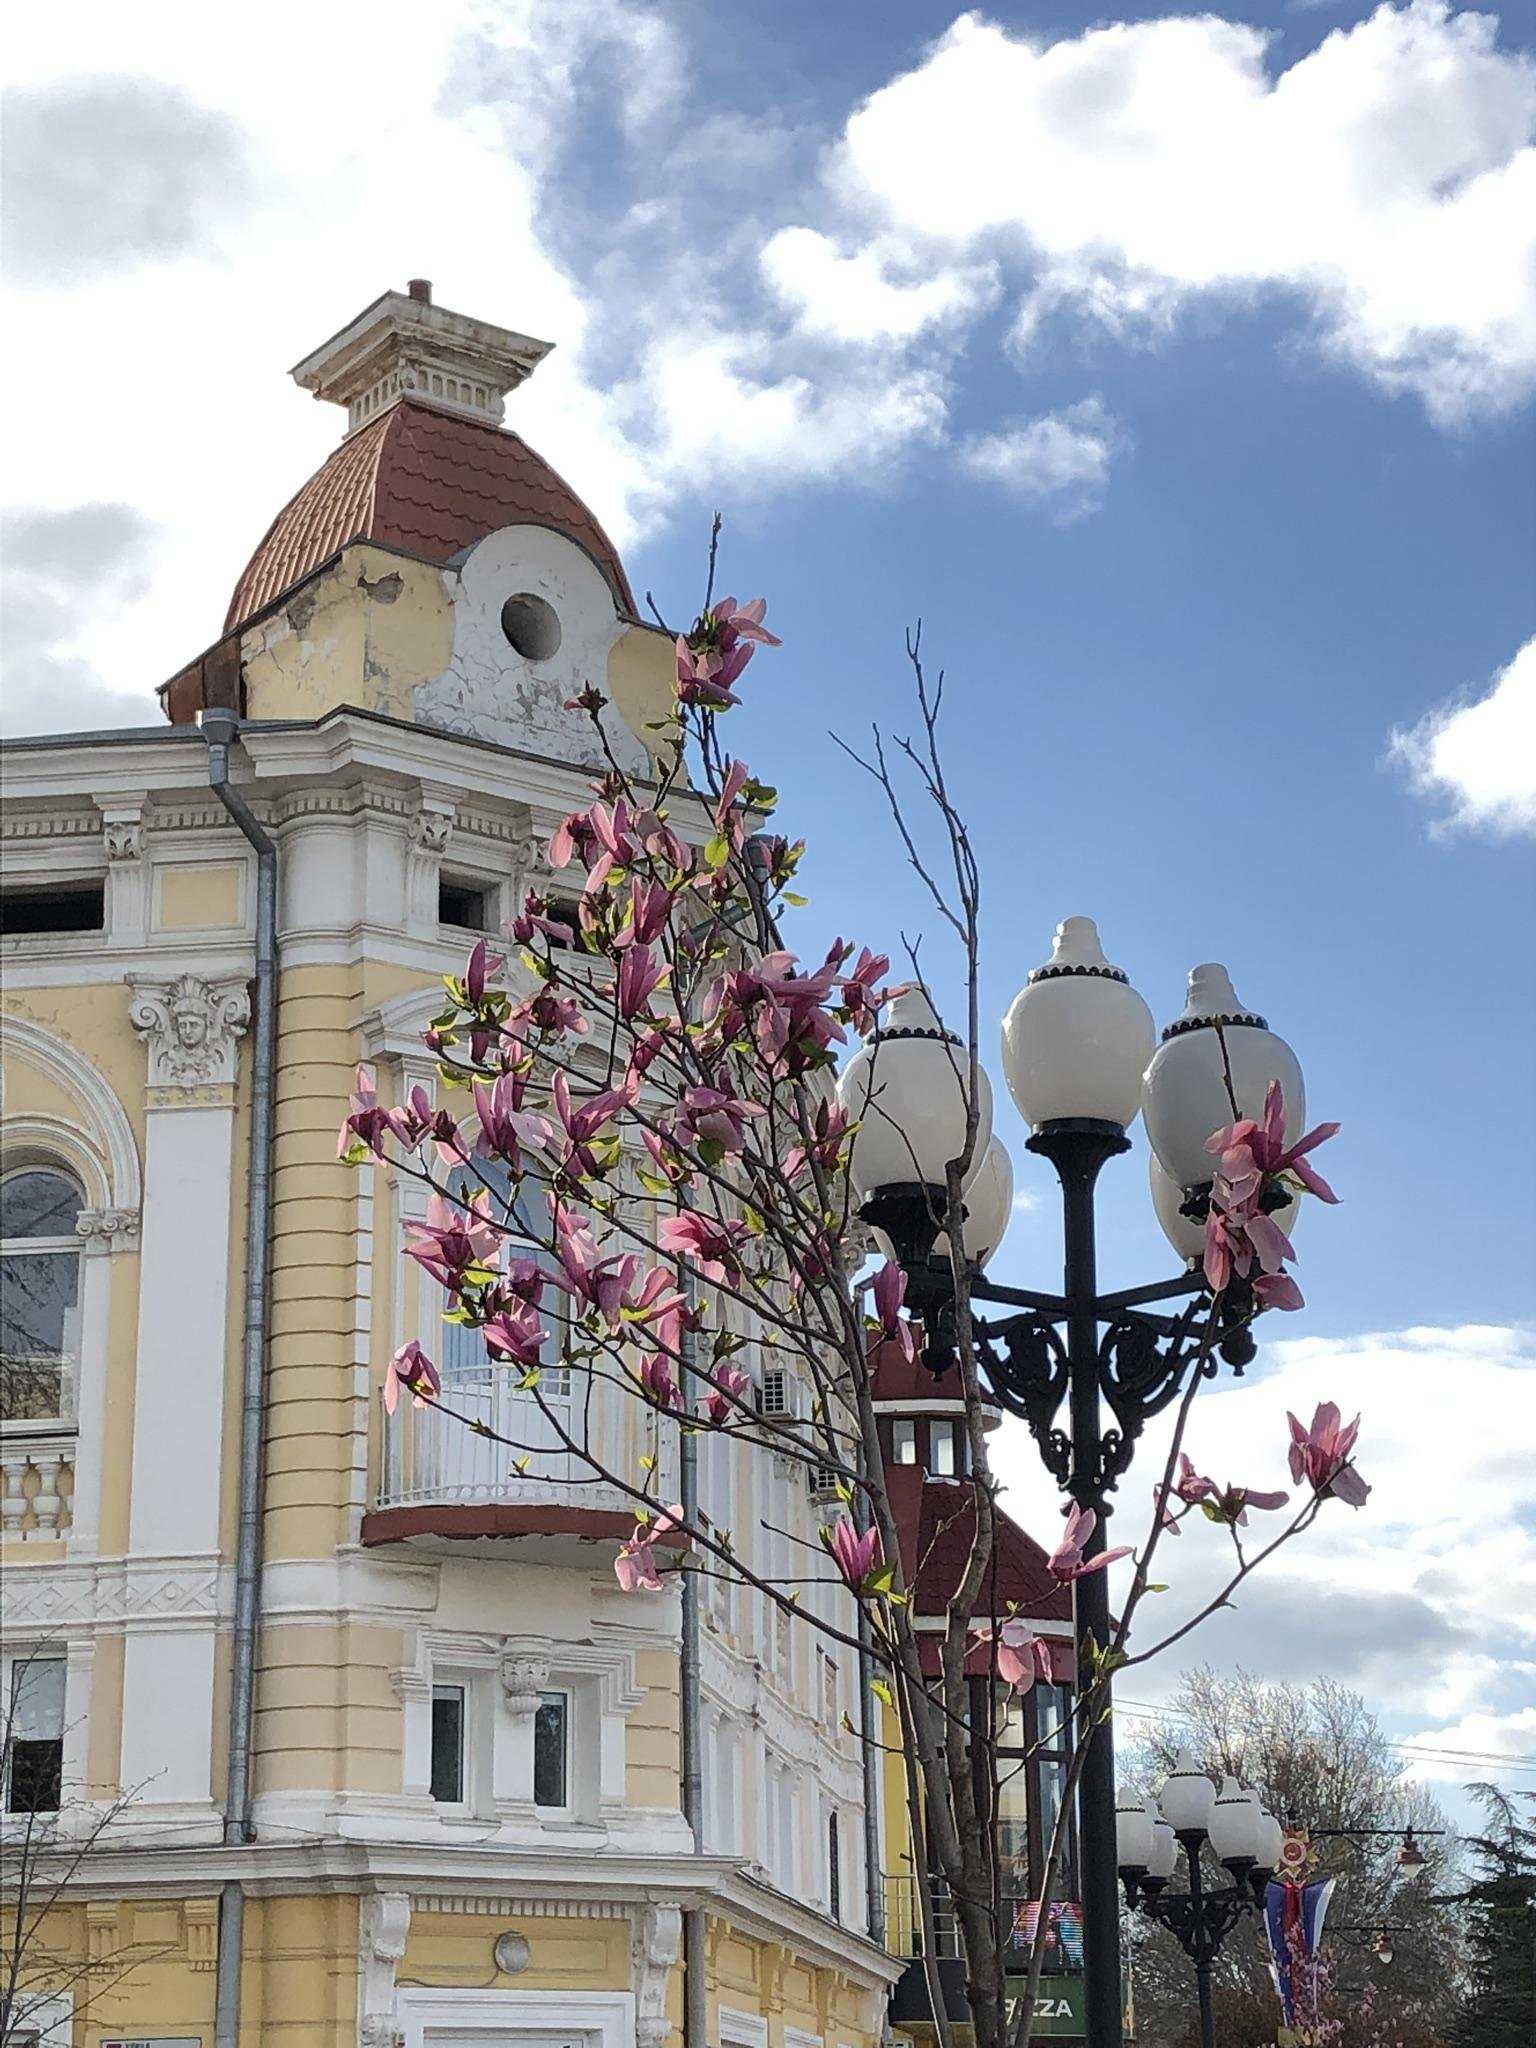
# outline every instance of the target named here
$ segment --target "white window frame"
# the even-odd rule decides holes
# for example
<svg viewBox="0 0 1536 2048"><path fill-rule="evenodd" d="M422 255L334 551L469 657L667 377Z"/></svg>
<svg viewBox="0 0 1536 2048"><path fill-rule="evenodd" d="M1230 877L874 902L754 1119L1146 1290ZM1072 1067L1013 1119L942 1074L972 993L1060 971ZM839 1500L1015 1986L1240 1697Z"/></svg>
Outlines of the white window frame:
<svg viewBox="0 0 1536 2048"><path fill-rule="evenodd" d="M71 1331L68 1319L65 1326L66 1347L59 1355L61 1394L58 1415L18 1418L3 1425L7 1434L44 1434L63 1438L77 1435L86 1302L83 1246L74 1228L74 1219L87 1210L90 1203L76 1170L63 1160L41 1155L32 1157L13 1154L0 1163L0 1201L6 1184L29 1174L48 1174L68 1184L78 1196L69 1232L56 1237L0 1237L0 1261L28 1256L73 1257L75 1264L75 1293ZM74 1347L67 1348L72 1333Z"/></svg>
<svg viewBox="0 0 1536 2048"><path fill-rule="evenodd" d="M718 2026L721 2048L768 2048L768 2023L764 2017L721 2004L718 2009Z"/></svg>
<svg viewBox="0 0 1536 2048"><path fill-rule="evenodd" d="M54 1834L70 1797L71 1776L70 1731L71 1659L65 1646L51 1643L13 1644L0 1657L0 1710L9 1726L16 1672L33 1660L57 1662L64 1666L64 1686L58 1737L61 1752L60 1773L60 1805L54 1809L12 1813L9 1808L9 1771L0 1772L0 1840L12 1841L29 1835Z"/></svg>
<svg viewBox="0 0 1536 2048"><path fill-rule="evenodd" d="M493 1816L494 1672L487 1666L455 1661L451 1650L431 1657L428 1697L428 1785L430 1780L431 1699L436 1687L458 1687L463 1693L461 1776L462 1798L456 1802L432 1800L433 1812L447 1825L470 1822L480 1825Z"/></svg>
<svg viewBox="0 0 1536 2048"><path fill-rule="evenodd" d="M520 2036L529 2036L543 2047L551 2038L568 2048L632 2048L635 2036L635 2000L632 1992L524 1991L505 1989L448 1989L403 1987L397 1990L395 2015L402 2029L404 2048L431 2048L445 2036L456 2041L483 2033L488 2048L515 2048ZM765 2037L747 2048L767 2048Z"/></svg>

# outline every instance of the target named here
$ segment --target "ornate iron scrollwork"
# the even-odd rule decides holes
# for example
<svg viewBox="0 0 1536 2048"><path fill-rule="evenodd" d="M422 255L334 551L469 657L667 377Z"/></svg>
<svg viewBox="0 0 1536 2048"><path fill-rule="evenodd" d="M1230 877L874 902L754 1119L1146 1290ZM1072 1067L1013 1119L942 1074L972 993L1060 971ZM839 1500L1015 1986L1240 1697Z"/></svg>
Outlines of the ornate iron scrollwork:
<svg viewBox="0 0 1536 2048"><path fill-rule="evenodd" d="M1135 1444L1147 1419L1169 1405L1179 1394L1191 1364L1199 1360L1209 1308L1209 1302L1201 1295L1190 1302L1164 1335L1148 1320L1130 1311L1108 1324L1099 1346L1098 1385L1119 1426L1103 1434L1097 1489L1112 1492L1131 1461ZM1214 1377L1219 1363L1212 1353L1196 1367L1202 1377Z"/></svg>
<svg viewBox="0 0 1536 2048"><path fill-rule="evenodd" d="M999 1404L1028 1423L1045 1464L1059 1486L1065 1486L1072 1472L1071 1438L1054 1426L1054 1419L1069 1386L1070 1368L1065 1345L1048 1321L1015 1316L994 1325L978 1321L975 1327L980 1365Z"/></svg>

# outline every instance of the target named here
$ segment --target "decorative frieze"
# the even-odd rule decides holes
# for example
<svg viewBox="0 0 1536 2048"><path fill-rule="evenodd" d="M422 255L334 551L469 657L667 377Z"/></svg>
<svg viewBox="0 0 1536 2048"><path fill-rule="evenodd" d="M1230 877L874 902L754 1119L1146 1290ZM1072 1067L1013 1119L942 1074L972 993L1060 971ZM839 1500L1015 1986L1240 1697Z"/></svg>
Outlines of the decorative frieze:
<svg viewBox="0 0 1536 2048"><path fill-rule="evenodd" d="M183 1089L234 1084L236 1074L238 1041L249 1027L251 1012L249 988L243 977L208 982L190 973L166 984L131 976L130 1024L146 1044L149 1062L149 1084L152 1089Z"/></svg>

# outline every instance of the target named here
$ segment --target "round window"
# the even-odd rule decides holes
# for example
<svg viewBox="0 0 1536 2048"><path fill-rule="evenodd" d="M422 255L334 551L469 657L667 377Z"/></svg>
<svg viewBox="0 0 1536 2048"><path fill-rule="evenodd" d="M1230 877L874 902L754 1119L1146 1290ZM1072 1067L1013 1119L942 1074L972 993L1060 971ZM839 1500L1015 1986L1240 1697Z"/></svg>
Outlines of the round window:
<svg viewBox="0 0 1536 2048"><path fill-rule="evenodd" d="M517 654L529 662L547 661L555 655L561 645L561 629L557 614L545 600L536 595L524 592L510 597L502 607L501 624L507 640Z"/></svg>

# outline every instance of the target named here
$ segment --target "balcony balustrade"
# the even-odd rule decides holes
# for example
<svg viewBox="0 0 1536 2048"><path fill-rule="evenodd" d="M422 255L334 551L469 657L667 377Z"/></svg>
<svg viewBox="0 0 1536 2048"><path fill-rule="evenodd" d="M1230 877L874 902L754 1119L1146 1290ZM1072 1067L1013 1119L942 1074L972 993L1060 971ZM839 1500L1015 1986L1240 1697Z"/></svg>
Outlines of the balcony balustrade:
<svg viewBox="0 0 1536 2048"><path fill-rule="evenodd" d="M416 1407L404 1393L394 1415L385 1417L380 1483L375 1506L363 1525L365 1543L422 1536L622 1537L634 1527L634 1502L622 1487L599 1477L598 1467L639 1485L645 1456L657 1457L662 1502L676 1500L678 1458L675 1427L661 1427L639 1401L572 1371L547 1367L540 1376L537 1396L522 1389L517 1368L487 1365L445 1374L440 1407Z"/></svg>
<svg viewBox="0 0 1536 2048"><path fill-rule="evenodd" d="M27 1541L59 1538L71 1528L75 1459L75 1439L72 1427L6 1424L0 1427L0 1535Z"/></svg>

